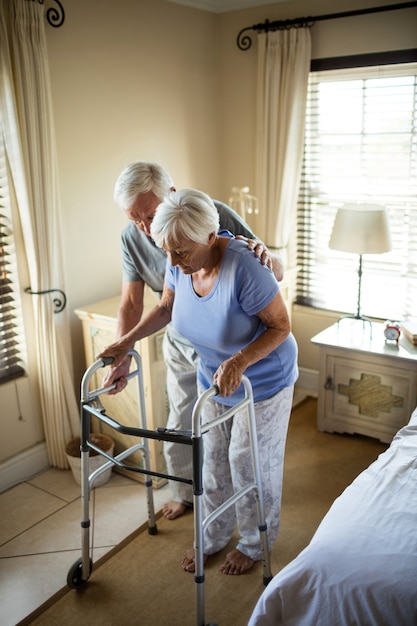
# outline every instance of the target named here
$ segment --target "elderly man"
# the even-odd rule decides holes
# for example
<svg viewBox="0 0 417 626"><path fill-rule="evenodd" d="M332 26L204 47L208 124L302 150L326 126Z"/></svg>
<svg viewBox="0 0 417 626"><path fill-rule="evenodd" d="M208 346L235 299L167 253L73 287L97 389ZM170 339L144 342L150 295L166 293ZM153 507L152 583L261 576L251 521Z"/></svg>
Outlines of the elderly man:
<svg viewBox="0 0 417 626"><path fill-rule="evenodd" d="M157 207L174 187L171 177L162 167L154 163L138 161L127 166L121 173L115 185L114 199L124 212L129 221L122 233L121 240L123 267L122 295L118 311L117 337L123 336L139 322L142 316L145 284L158 294L162 293L167 259L165 251L157 247L151 237L150 227ZM192 345L169 324L165 333L163 347L167 371L167 390L169 405L167 428L177 430L190 429L192 412L197 396L197 383L196 379L197 355ZM220 229L229 231L236 236L240 235L248 239L248 245L261 260L272 268L277 279L282 281L283 271L280 257L270 254L239 215L224 203L214 201L220 220ZM192 478L192 452L191 447L165 441L164 451L169 475L187 478ZM171 481L172 500L164 505L162 511L165 517L172 520L183 514L192 504L192 487L185 483ZM104 381L105 385L116 384L112 394L120 391L126 386L126 376L129 371L130 360L126 359L120 366L109 369Z"/></svg>

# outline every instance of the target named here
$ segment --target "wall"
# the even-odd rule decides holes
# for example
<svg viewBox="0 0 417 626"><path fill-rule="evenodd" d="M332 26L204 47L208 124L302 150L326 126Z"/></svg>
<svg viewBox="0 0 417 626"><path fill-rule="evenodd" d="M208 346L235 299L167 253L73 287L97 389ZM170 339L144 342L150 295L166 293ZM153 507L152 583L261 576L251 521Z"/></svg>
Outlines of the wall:
<svg viewBox="0 0 417 626"><path fill-rule="evenodd" d="M116 295L120 292L121 270L118 241L125 219L112 200L114 183L122 168L134 159L157 160L171 172L177 187L196 186L227 202L231 187L249 185L255 194L254 180L256 38L249 52L241 52L236 45L236 35L243 27L263 21L329 13L328 0L294 0L260 8L217 14L158 0L63 0L66 16L63 26L57 29L47 26L47 33L57 145L64 234L62 245L67 280L66 289L71 317L71 330L74 355L74 384L77 392L85 365L80 322L72 311L87 304ZM317 23L312 29L313 57L323 57L417 47L415 23L417 12L413 9ZM317 356L310 337L333 321L333 317L295 307L293 317L294 332L300 345L300 366L314 371L317 367ZM332 0L331 12L381 5L379 0ZM19 442L18 432L9 437Z"/></svg>
<svg viewBox="0 0 417 626"><path fill-rule="evenodd" d="M69 304L72 309L119 294L121 285L120 234L126 220L112 199L115 179L126 164L137 159L154 160L164 165L172 175L178 187L189 185L217 191L220 166L217 149L219 136L216 100L219 80L213 45L217 38L216 15L158 0L105 0L98 3L93 0L72 0L65 3L66 17L64 25L56 30L49 28L48 39L57 139L65 237L63 242ZM79 380L84 367L80 321L73 315L72 330L75 361L75 381Z"/></svg>

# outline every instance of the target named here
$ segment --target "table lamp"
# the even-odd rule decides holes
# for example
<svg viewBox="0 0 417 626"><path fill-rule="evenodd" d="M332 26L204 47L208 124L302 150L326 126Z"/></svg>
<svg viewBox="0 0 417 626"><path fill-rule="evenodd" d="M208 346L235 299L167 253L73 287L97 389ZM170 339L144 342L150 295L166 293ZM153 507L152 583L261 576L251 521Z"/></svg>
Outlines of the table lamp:
<svg viewBox="0 0 417 626"><path fill-rule="evenodd" d="M387 212L385 207L374 205L345 205L338 209L335 219L329 245L330 249L351 253L359 253L357 315L347 315L343 317L367 321L371 320L361 314L361 292L362 270L362 254L379 254L392 250L392 245Z"/></svg>

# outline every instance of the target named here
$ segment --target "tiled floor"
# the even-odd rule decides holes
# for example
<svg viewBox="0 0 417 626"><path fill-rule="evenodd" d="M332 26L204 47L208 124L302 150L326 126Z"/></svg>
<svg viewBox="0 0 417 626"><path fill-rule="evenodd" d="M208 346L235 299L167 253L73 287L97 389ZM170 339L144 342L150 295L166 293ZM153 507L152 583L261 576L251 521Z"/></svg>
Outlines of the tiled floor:
<svg viewBox="0 0 417 626"><path fill-rule="evenodd" d="M0 494L0 599L1 613L0 622L2 626L15 626L66 585L68 571L81 555L81 509L80 488L76 483L70 470L49 469L45 472ZM113 471L108 483L91 490L90 505L90 516L92 523L91 543L93 551L92 557L95 562L147 521L146 490L142 484ZM163 503L169 499L170 488L166 486L153 491L155 511L159 511Z"/></svg>

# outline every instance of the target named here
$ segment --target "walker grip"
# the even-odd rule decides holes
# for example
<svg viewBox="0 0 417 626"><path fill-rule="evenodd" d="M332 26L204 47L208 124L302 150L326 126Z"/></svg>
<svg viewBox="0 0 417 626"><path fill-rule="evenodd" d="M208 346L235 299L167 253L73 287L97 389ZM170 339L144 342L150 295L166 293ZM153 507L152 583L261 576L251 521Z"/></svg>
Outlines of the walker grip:
<svg viewBox="0 0 417 626"><path fill-rule="evenodd" d="M107 366L113 363L115 359L111 356L107 356L109 357L101 357L101 359L103 363L103 367Z"/></svg>

